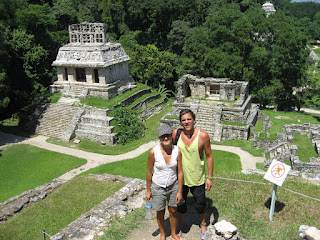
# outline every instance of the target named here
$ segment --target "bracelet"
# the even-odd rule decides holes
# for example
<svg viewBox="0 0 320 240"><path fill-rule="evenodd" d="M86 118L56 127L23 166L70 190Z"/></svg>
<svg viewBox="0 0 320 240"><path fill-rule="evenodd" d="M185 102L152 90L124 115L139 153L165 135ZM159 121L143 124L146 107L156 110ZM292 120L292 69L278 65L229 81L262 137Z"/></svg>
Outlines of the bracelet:
<svg viewBox="0 0 320 240"><path fill-rule="evenodd" d="M208 177L206 178L212 181L213 179L213 177Z"/></svg>

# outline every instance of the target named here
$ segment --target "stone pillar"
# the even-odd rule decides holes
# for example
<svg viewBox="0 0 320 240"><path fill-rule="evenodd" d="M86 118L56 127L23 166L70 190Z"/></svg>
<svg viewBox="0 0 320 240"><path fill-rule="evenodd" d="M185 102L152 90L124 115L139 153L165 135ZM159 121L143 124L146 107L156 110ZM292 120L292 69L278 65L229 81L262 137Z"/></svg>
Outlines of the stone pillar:
<svg viewBox="0 0 320 240"><path fill-rule="evenodd" d="M95 83L94 82L94 69L92 69L86 68L86 83L91 84Z"/></svg>
<svg viewBox="0 0 320 240"><path fill-rule="evenodd" d="M61 67L57 67L57 76L58 80L56 80L60 83L62 83L66 78L65 74L65 70L64 69L66 68Z"/></svg>
<svg viewBox="0 0 320 240"><path fill-rule="evenodd" d="M195 98L199 98L200 97L199 94L200 82L196 81L194 83L194 87L193 96L191 97Z"/></svg>
<svg viewBox="0 0 320 240"><path fill-rule="evenodd" d="M76 82L76 72L75 68L68 68L68 80L71 84L72 83Z"/></svg>

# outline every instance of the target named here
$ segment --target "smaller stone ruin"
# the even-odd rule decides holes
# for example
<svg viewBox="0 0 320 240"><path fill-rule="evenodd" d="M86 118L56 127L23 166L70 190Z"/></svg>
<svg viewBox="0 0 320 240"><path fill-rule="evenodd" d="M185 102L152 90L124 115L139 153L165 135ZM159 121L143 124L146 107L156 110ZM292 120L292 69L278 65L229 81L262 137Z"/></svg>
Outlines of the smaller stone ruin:
<svg viewBox="0 0 320 240"><path fill-rule="evenodd" d="M267 146L267 150L265 152L266 159L264 163L264 167L268 167L274 159L280 161L290 160L291 166L293 170L312 173L320 173L320 125L316 124L304 123L306 124L294 124L284 125L282 130L282 134L278 133L278 139L272 142L269 142L269 146ZM300 161L299 156L296 155L299 150L296 145L292 145L293 138L293 134L304 134L308 136L311 140L314 146L315 150L319 156L310 158L310 162L304 162Z"/></svg>
<svg viewBox="0 0 320 240"><path fill-rule="evenodd" d="M179 118L179 114L180 110L187 108L191 109L196 115L196 127L201 129L207 132L212 140L218 142L226 140L231 140L238 139L247 141L251 132L254 128L259 116L257 107L251 103L251 97L249 94L249 83L241 81L234 81L224 78L201 78L188 74L180 78L178 82L178 87L177 100L172 105L172 110L168 115L161 119L161 123L165 123L172 126L173 128L180 127ZM225 124L224 122L235 122L241 124L235 125Z"/></svg>

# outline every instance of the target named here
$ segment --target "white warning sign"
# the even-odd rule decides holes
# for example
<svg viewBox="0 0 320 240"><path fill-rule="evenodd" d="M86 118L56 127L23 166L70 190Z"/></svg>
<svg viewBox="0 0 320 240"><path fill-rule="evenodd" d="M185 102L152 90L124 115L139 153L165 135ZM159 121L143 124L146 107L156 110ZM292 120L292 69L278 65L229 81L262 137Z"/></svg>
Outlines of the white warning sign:
<svg viewBox="0 0 320 240"><path fill-rule="evenodd" d="M275 160L273 160L267 172L263 178L277 185L278 186L282 186L282 185L286 178L288 174L291 167L282 162Z"/></svg>

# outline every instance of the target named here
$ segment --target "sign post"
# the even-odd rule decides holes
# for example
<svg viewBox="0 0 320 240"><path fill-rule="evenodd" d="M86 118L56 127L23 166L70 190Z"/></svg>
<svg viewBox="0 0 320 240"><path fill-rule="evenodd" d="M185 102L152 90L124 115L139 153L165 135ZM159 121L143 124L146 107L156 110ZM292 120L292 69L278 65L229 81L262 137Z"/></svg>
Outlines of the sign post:
<svg viewBox="0 0 320 240"><path fill-rule="evenodd" d="M277 186L275 183L274 186L273 190L271 203L270 208L269 220L272 221L273 219L273 215L275 207L276 197L277 190Z"/></svg>
<svg viewBox="0 0 320 240"><path fill-rule="evenodd" d="M291 167L279 161L275 160L273 160L267 172L264 177L267 180L275 184L273 190L271 203L270 208L270 213L269 218L271 222L273 219L273 215L275 207L276 198L277 188L279 186L281 187L285 179L286 178Z"/></svg>

